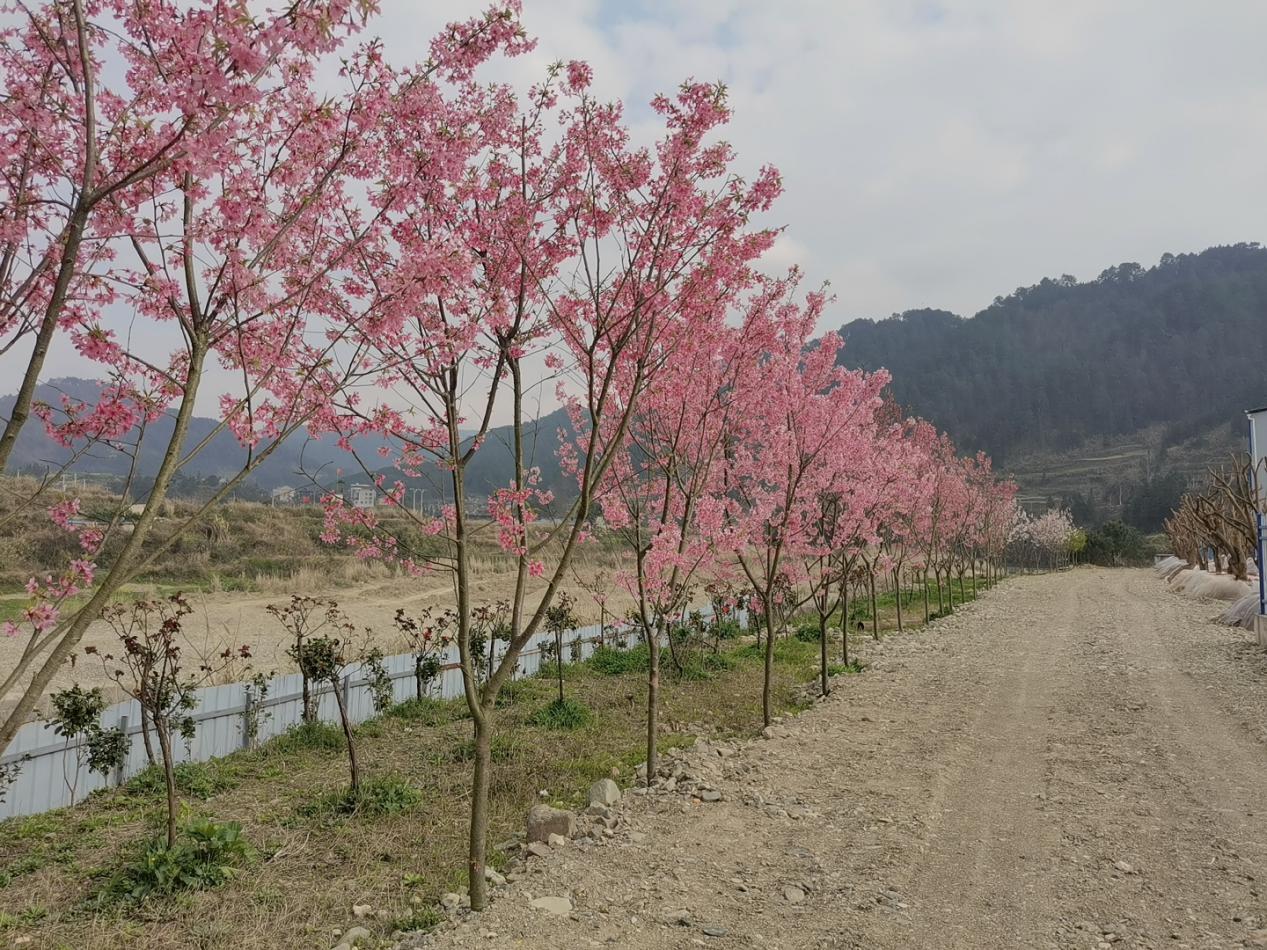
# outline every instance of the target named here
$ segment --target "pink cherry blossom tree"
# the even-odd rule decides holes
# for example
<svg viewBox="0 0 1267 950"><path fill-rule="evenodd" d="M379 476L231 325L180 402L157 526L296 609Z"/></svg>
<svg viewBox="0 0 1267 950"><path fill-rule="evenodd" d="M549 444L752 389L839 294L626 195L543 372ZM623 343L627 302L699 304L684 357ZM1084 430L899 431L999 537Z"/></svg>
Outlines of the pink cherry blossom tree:
<svg viewBox="0 0 1267 950"><path fill-rule="evenodd" d="M476 121L443 125L450 136L479 143L470 160L440 179L420 181L414 164L426 155L410 147L417 119L402 100L401 147L384 151L376 202L391 222L388 238L366 255L362 275L389 304L364 328L366 377L409 397L408 407L344 400L329 422L346 438L369 432L390 438L401 477L443 472L450 502L443 517L431 519L401 507L405 482L375 473L387 499L443 549L425 563L384 520L333 502L327 512L327 540L420 571L432 566L452 572L457 604L456 639L475 736L468 866L472 907L484 907L488 798L497 695L516 669L521 652L538 632L583 540L605 477L623 451L638 406L679 346L714 315L727 286L742 285L748 263L772 244L774 233L748 226L751 216L767 209L779 190L778 176L768 168L747 182L735 173L730 146L708 139L729 117L723 87L693 83L652 103L666 130L653 150L631 144L620 106L597 101L589 93L590 69L580 62L556 66L522 101L502 86L484 92ZM471 650L472 538L489 529L516 565L507 646L486 678L477 677ZM550 370L571 424L560 464L575 486L575 496L546 529L535 524L554 500L526 455L534 388L526 367L539 359ZM467 486L471 463L496 448L485 441L497 409L509 414L511 481L491 494L485 511L473 508ZM534 580L544 587L534 605L528 596Z"/></svg>
<svg viewBox="0 0 1267 950"><path fill-rule="evenodd" d="M812 542L818 502L831 487L831 466L825 463L832 450L858 418L878 407L880 393L888 381L888 373L851 372L836 364L841 339L833 333L814 341L815 326L826 299L822 293L809 293L803 303L796 298L798 281L795 274L788 280L785 298L775 312L778 334L762 365L768 383L753 392L744 412L738 415L727 445L727 465L723 483L726 514L716 540L728 546L755 593L766 627L763 684L763 721L768 725L773 718L772 689L776 614L789 610L799 553Z"/></svg>
<svg viewBox="0 0 1267 950"><path fill-rule="evenodd" d="M5 632L28 637L19 662L0 682L0 695L22 690L0 728L0 746L7 743L95 617L124 583L149 567L304 424L327 415L338 394L357 384L365 342L358 332L385 303L374 287L349 278L386 223L381 209L365 209L362 197L384 139L384 115L391 104L441 87L467 88L475 66L494 52L522 42L513 9L502 7L444 31L426 65L396 74L372 43L345 60L343 93L324 97L313 91L316 68L359 24L367 5L300 3L270 22L256 22L209 2L189 11L167 4L117 3L50 3L31 16L26 42L43 45L49 74L65 73L67 87L85 92L106 53L83 45L80 38L99 38L130 65L123 88L97 91L102 112L117 118L107 131L97 126L93 104L57 111L40 134L102 156L125 170L110 177L111 185L66 186L90 194L92 215L55 227L32 213L50 264L26 261L35 284L55 266L70 290L31 291L13 306L13 334L42 334L49 311L83 355L101 364L109 379L95 405L67 401L59 409L35 406L50 435L69 446L91 441L134 453L146 427L166 415L171 424L143 510L115 547L105 543L123 524L123 509L102 528L75 526L69 502L53 506L53 518L79 534L83 552L61 577L32 581L26 619ZM231 431L245 449L245 462L195 513L156 534L157 518L173 478L223 430ZM189 426L210 368L218 365L238 386L219 395L220 424L195 444L189 444ZM66 178L51 173L38 179L9 175L13 193L37 203L60 189ZM139 174L127 173L155 130L176 127L182 136ZM146 331L121 337L99 318L105 302L131 311ZM175 112L198 109L207 95L219 103L208 118L189 123ZM428 146L435 162L451 161L455 145L439 135ZM167 91L158 99L131 91L151 79ZM62 613L71 595L87 593L85 605ZM43 355L37 344L27 371L37 376ZM163 340L173 347L165 358L150 352ZM66 48L81 54L66 62ZM238 79L255 76L242 90Z"/></svg>
<svg viewBox="0 0 1267 950"><path fill-rule="evenodd" d="M722 289L711 313L705 311L693 331L670 356L663 369L648 386L630 422L627 444L614 460L601 487L600 503L606 524L623 541L631 556L631 567L618 577L635 599L638 627L648 648L648 691L646 725L646 779L649 785L656 776L661 654L672 620L687 608L695 580L705 573L716 574L721 566L712 540L724 516L721 479L726 440L765 378L762 355L769 349L775 327L770 311L781 304L785 291L780 281L760 280L743 306L743 320L737 328L724 320L740 288L737 280Z"/></svg>

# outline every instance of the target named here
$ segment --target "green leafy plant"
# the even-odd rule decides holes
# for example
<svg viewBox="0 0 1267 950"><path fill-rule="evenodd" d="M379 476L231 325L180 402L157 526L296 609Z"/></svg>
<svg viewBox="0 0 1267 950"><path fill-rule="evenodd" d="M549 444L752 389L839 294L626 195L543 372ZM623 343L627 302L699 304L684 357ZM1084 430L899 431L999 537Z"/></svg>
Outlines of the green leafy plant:
<svg viewBox="0 0 1267 950"><path fill-rule="evenodd" d="M25 762L27 757L22 759L6 763L0 763L0 804L5 801L8 790L16 781L21 769L22 764Z"/></svg>
<svg viewBox="0 0 1267 950"><path fill-rule="evenodd" d="M193 610L182 593L176 593L167 597L113 605L101 614L117 635L122 649L119 655L101 654L91 645L84 652L100 655L107 672L129 696L136 700L158 736L167 793L167 846L172 849L176 844L177 796L173 739L178 735L188 742L194 738L196 724L192 714L197 704L196 689L214 679L217 674L252 655L247 647L227 648L214 657L201 657L195 672L183 673L182 623Z"/></svg>
<svg viewBox="0 0 1267 950"><path fill-rule="evenodd" d="M260 732L264 722L271 718L271 714L264 705L270 690L270 678L261 672L255 674L248 683L247 692L246 711L244 717L244 736L247 748L253 749L258 746Z"/></svg>
<svg viewBox="0 0 1267 950"><path fill-rule="evenodd" d="M171 845L161 839L150 841L143 846L137 858L110 881L100 896L105 901L140 902L152 896L163 896L185 891L219 886L228 880L253 857L253 850L243 836L238 822L218 822L201 816L192 820L182 828L179 836Z"/></svg>
<svg viewBox="0 0 1267 950"><path fill-rule="evenodd" d="M434 907L424 906L413 907L404 915L395 919L392 926L395 930L406 932L424 932L433 930L437 927L446 919L442 913Z"/></svg>
<svg viewBox="0 0 1267 950"><path fill-rule="evenodd" d="M105 777L123 764L130 750L130 740L121 728L106 729L101 725L100 716L108 706L99 686L86 690L75 684L68 688L55 693L49 698L53 708L53 715L49 722L54 725L56 734L65 738L67 748L74 751L75 767L72 773L63 776L70 795L72 808L75 803L79 771L84 765Z"/></svg>
<svg viewBox="0 0 1267 950"><path fill-rule="evenodd" d="M48 913L44 907L33 906L24 909L17 914L0 910L0 932L11 929L15 929L36 923L45 918Z"/></svg>
<svg viewBox="0 0 1267 950"><path fill-rule="evenodd" d="M383 650L377 646L369 648L363 655L361 670L367 679L367 683L375 710L380 715L392 707L394 701L392 680L385 667Z"/></svg>
<svg viewBox="0 0 1267 950"><path fill-rule="evenodd" d="M554 636L551 653L557 673L558 703L563 704L565 700L563 666L563 634L576 626L578 621L574 612L575 598L564 590L557 594L554 603L545 611L544 626Z"/></svg>
<svg viewBox="0 0 1267 950"><path fill-rule="evenodd" d="M458 619L456 612L450 609L436 614L429 608L423 608L417 617L409 616L402 608L396 611L394 623L406 642L414 660L415 698L421 700L427 697L433 684L437 681L442 671L441 657L452 642Z"/></svg>

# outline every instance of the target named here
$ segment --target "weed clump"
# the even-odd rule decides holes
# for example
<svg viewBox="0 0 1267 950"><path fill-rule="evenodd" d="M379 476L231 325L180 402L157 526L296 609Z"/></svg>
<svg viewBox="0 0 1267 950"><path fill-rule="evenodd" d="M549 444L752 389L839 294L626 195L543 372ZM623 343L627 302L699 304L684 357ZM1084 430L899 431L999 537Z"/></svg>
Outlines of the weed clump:
<svg viewBox="0 0 1267 950"><path fill-rule="evenodd" d="M562 731L582 728L593 721L593 714L584 704L572 699L557 699L537 711L528 719L529 723L543 728Z"/></svg>
<svg viewBox="0 0 1267 950"><path fill-rule="evenodd" d="M358 816L376 817L403 813L409 811L422 802L423 798L419 790L399 779L387 778L366 780L356 789L346 788L324 796L301 807L300 813L306 817L325 817Z"/></svg>
<svg viewBox="0 0 1267 950"><path fill-rule="evenodd" d="M219 822L203 817L194 819L184 826L172 845L160 838L145 843L134 860L114 875L98 895L98 904L138 903L152 896L166 896L180 892L215 887L225 883L253 857L254 851L242 835L241 825L236 821Z"/></svg>
<svg viewBox="0 0 1267 950"><path fill-rule="evenodd" d="M606 676L618 676L638 672L646 672L649 667L649 652L645 644L640 644L630 649L622 650L607 646L597 648L588 661L594 671Z"/></svg>

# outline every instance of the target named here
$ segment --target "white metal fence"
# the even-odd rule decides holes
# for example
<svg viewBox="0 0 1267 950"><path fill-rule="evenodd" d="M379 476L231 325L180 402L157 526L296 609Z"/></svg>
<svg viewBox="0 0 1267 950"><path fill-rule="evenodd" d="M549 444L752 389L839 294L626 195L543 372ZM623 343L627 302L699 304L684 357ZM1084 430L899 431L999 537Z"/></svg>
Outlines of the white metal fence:
<svg viewBox="0 0 1267 950"><path fill-rule="evenodd" d="M0 766L16 763L20 770L0 803L0 819L38 813L64 806L80 800L93 790L121 784L148 766L138 702L133 700L110 706L100 718L104 728L122 727L129 739L129 751L124 764L107 777L90 771L81 759L80 743L57 735L52 724L36 721L23 726L0 758ZM194 710L195 734L189 742L177 738L172 748L177 761L204 761L246 749L250 745L250 719L257 723L256 743L263 742L287 731L302 721L302 677L297 673L273 677L262 700L256 696L250 683L234 683L197 689ZM351 721L361 723L377 715L368 680L358 666L351 666L342 684ZM389 655L383 663L392 681L394 702L404 701L416 695L413 654ZM429 688L432 698L460 698L463 687L456 649L453 645L441 659L442 671ZM599 643L599 624L576 629L564 635L564 661L571 662L577 649L582 660L590 657ZM516 676L530 676L540 671L543 644L554 641L549 632L536 635L519 656ZM313 686L319 721L338 723L337 702L329 685ZM608 627L605 641L612 642L613 632ZM498 642L498 658L506 647Z"/></svg>

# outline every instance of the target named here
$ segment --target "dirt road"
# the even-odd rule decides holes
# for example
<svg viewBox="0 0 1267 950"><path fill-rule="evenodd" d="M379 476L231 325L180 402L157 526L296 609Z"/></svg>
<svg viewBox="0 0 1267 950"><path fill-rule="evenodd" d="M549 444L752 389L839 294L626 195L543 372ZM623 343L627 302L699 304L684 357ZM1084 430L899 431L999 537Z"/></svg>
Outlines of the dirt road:
<svg viewBox="0 0 1267 950"><path fill-rule="evenodd" d="M1267 905L1260 893L1267 871L1267 663L1244 634L1207 623L1215 608L1171 595L1149 572L1082 569L1064 574L1014 579L976 605L918 635L893 637L871 653L866 674L837 681L836 696L733 755L729 746L703 748L684 765L720 790L724 800L707 804L672 791L628 796L621 807L629 822L602 846L568 845L544 861L533 860L492 909L435 941L440 946L683 948L1079 948L1267 946ZM569 898L574 909L560 916L527 905L540 896Z"/></svg>

